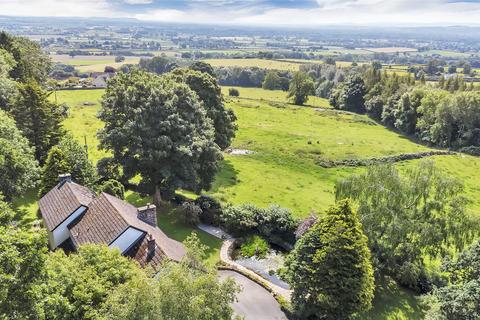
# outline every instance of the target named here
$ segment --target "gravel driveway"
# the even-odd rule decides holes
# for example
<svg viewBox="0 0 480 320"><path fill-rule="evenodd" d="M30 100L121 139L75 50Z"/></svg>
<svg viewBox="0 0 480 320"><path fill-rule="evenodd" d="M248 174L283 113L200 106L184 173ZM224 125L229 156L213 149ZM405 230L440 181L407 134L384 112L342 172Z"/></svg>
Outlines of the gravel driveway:
<svg viewBox="0 0 480 320"><path fill-rule="evenodd" d="M280 306L271 294L261 286L242 275L236 272L227 270L219 270L219 278L224 279L231 277L244 289L237 295L238 301L232 305L234 310L237 315L245 317L246 320L287 320L285 314L281 311Z"/></svg>

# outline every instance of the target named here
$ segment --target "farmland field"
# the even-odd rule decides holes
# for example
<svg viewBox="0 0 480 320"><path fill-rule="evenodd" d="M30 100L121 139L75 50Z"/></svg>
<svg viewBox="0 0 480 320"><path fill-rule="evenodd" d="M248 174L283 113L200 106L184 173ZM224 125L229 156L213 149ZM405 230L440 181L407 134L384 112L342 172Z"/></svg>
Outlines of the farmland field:
<svg viewBox="0 0 480 320"><path fill-rule="evenodd" d="M379 53L402 53L413 52L417 52L418 50L414 48L400 47L380 47L378 48L365 48L363 49L370 52Z"/></svg>
<svg viewBox="0 0 480 320"><path fill-rule="evenodd" d="M363 116L340 113L333 110L293 106L283 103L281 92L272 92L260 89L240 88L240 98L227 98L227 105L234 110L238 118L239 131L231 147L255 151L249 155L226 155L212 188L207 193L226 203L253 203L263 207L275 203L291 209L296 217L304 217L312 211L320 213L334 202L334 184L340 178L363 171L365 168L323 168L316 164L320 160L368 158L378 156L424 151L429 149L383 127ZM90 158L95 161L107 154L94 149L97 144L96 131L103 126L96 117L99 107L98 101L104 90L58 91L57 99L70 105L70 117L65 122L65 126L82 143L85 135L88 141ZM421 319L422 311L416 297L409 292L386 280L379 285L380 290L374 301L375 307L362 319ZM440 170L460 178L465 182L467 195L471 202L469 209L477 215L480 210L480 159L460 154L456 155L431 157ZM159 215L159 224L169 236L182 241L193 230L177 220L169 209ZM202 242L209 246L209 261L213 263L218 260L220 241L198 230ZM148 201L135 193L129 192L126 199L136 205ZM35 202L24 199L18 205L27 210L34 210ZM416 164L419 160L397 163L398 168L404 170ZM85 101L95 103L85 105Z"/></svg>
<svg viewBox="0 0 480 320"><path fill-rule="evenodd" d="M257 67L261 68L278 70L293 71L298 71L300 64L296 63L273 60L261 59L205 59L204 61L210 64L215 67L230 67L234 66L241 67Z"/></svg>
<svg viewBox="0 0 480 320"><path fill-rule="evenodd" d="M90 55L70 57L69 55L52 55L51 57L54 62L59 62L70 65L74 66L78 70L82 72L103 72L106 66L110 66L116 68L118 68L124 64L134 64L139 63L140 57L126 57L125 61L119 63L115 62L115 56L94 56Z"/></svg>
<svg viewBox="0 0 480 320"><path fill-rule="evenodd" d="M272 102L285 103L289 102L287 99L287 92L280 90L267 90L260 88L231 87L227 86L222 86L222 93L226 96L228 96L228 90L231 88L235 88L239 91L240 95L237 99L245 99L258 100ZM330 105L327 99L322 98L314 96L310 96L306 103L307 106L317 107L330 108Z"/></svg>

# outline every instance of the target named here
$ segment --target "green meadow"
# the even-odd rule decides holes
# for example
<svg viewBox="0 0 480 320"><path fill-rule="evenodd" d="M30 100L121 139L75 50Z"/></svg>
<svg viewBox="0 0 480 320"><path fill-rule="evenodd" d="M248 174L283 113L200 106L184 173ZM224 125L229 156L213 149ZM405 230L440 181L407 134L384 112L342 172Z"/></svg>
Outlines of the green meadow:
<svg viewBox="0 0 480 320"><path fill-rule="evenodd" d="M266 69L280 70L293 71L298 71L300 65L299 63L273 60L255 58L251 59L234 58L232 59L205 59L204 61L210 64L215 67L256 67Z"/></svg>
<svg viewBox="0 0 480 320"><path fill-rule="evenodd" d="M289 105L284 91L271 91L255 88L240 88L240 97L225 97L227 106L233 109L237 116L239 129L231 148L250 150L253 154L243 155L225 154L221 169L211 189L206 192L224 203L253 203L263 207L275 203L291 209L296 217L303 218L313 211L320 213L334 203L334 186L336 181L353 173L363 172L364 168L339 167L335 168L324 168L318 165L319 160L359 159L431 150L370 120L365 116L329 110L327 101L320 101L316 108ZM83 144L86 136L91 161L95 162L108 154L104 151L97 150L98 143L96 132L103 126L97 117L103 90L57 91L57 101L70 105L70 115L63 125ZM417 298L407 291L386 280L378 285L379 293L375 299L375 307L362 319L421 319L422 311ZM471 201L469 208L476 215L480 210L480 159L458 153L458 155L430 157L440 169L463 180L466 187L466 194ZM170 207L159 212L159 225L169 236L182 241L193 230L179 222ZM209 246L209 262L217 262L221 241L197 230L203 243ZM36 194L16 202L18 206L27 210L35 210ZM129 191L126 199L137 206L150 200ZM404 171L422 160L415 160L395 164ZM229 88L222 88L225 93Z"/></svg>

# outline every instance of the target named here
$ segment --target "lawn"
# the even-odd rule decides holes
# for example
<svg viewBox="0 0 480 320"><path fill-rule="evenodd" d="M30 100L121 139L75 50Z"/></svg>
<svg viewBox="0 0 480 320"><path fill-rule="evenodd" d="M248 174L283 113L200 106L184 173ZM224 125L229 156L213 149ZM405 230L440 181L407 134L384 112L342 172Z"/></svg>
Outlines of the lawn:
<svg viewBox="0 0 480 320"><path fill-rule="evenodd" d="M222 167L211 189L207 193L226 203L252 203L263 206L273 203L290 208L297 218L304 217L312 211L321 212L334 202L334 186L336 181L353 173L361 172L364 168L323 168L316 164L320 160L363 158L424 151L429 149L375 123L364 116L341 113L333 110L294 106L285 103L284 92L270 91L254 88L240 88L240 98L227 98L227 105L234 110L238 118L239 129L231 147L251 150L256 153L248 155L225 155ZM97 144L95 133L103 125L96 117L99 107L98 102L103 90L58 91L57 100L71 105L70 116L64 124L83 144L83 136L87 137L91 159L95 161L106 154L94 149ZM422 311L415 296L385 280L379 287L379 293L375 300L375 308L365 315L363 319L422 319ZM469 209L477 215L480 210L480 158L461 155L431 157L439 169L464 180L467 194L471 202ZM159 225L170 237L182 241L193 229L178 221L170 209L159 213ZM198 231L203 242L210 247L208 261L217 262L220 241L202 232ZM129 191L126 198L129 202L139 205L148 201ZM35 203L27 197L17 204L23 208L35 210ZM419 160L397 163L399 169L404 170L416 164ZM94 102L94 106L85 106L83 102Z"/></svg>

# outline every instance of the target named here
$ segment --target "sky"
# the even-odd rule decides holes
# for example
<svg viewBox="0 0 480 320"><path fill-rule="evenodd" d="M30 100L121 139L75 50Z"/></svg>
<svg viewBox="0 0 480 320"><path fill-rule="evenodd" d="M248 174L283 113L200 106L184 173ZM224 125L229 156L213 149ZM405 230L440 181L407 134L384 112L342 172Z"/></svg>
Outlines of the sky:
<svg viewBox="0 0 480 320"><path fill-rule="evenodd" d="M287 26L310 27L325 25L375 25L398 26L443 25L480 25L480 0L0 0L0 15L21 16L96 17L121 18L134 18L140 20L183 23L218 24L258 26Z"/></svg>

